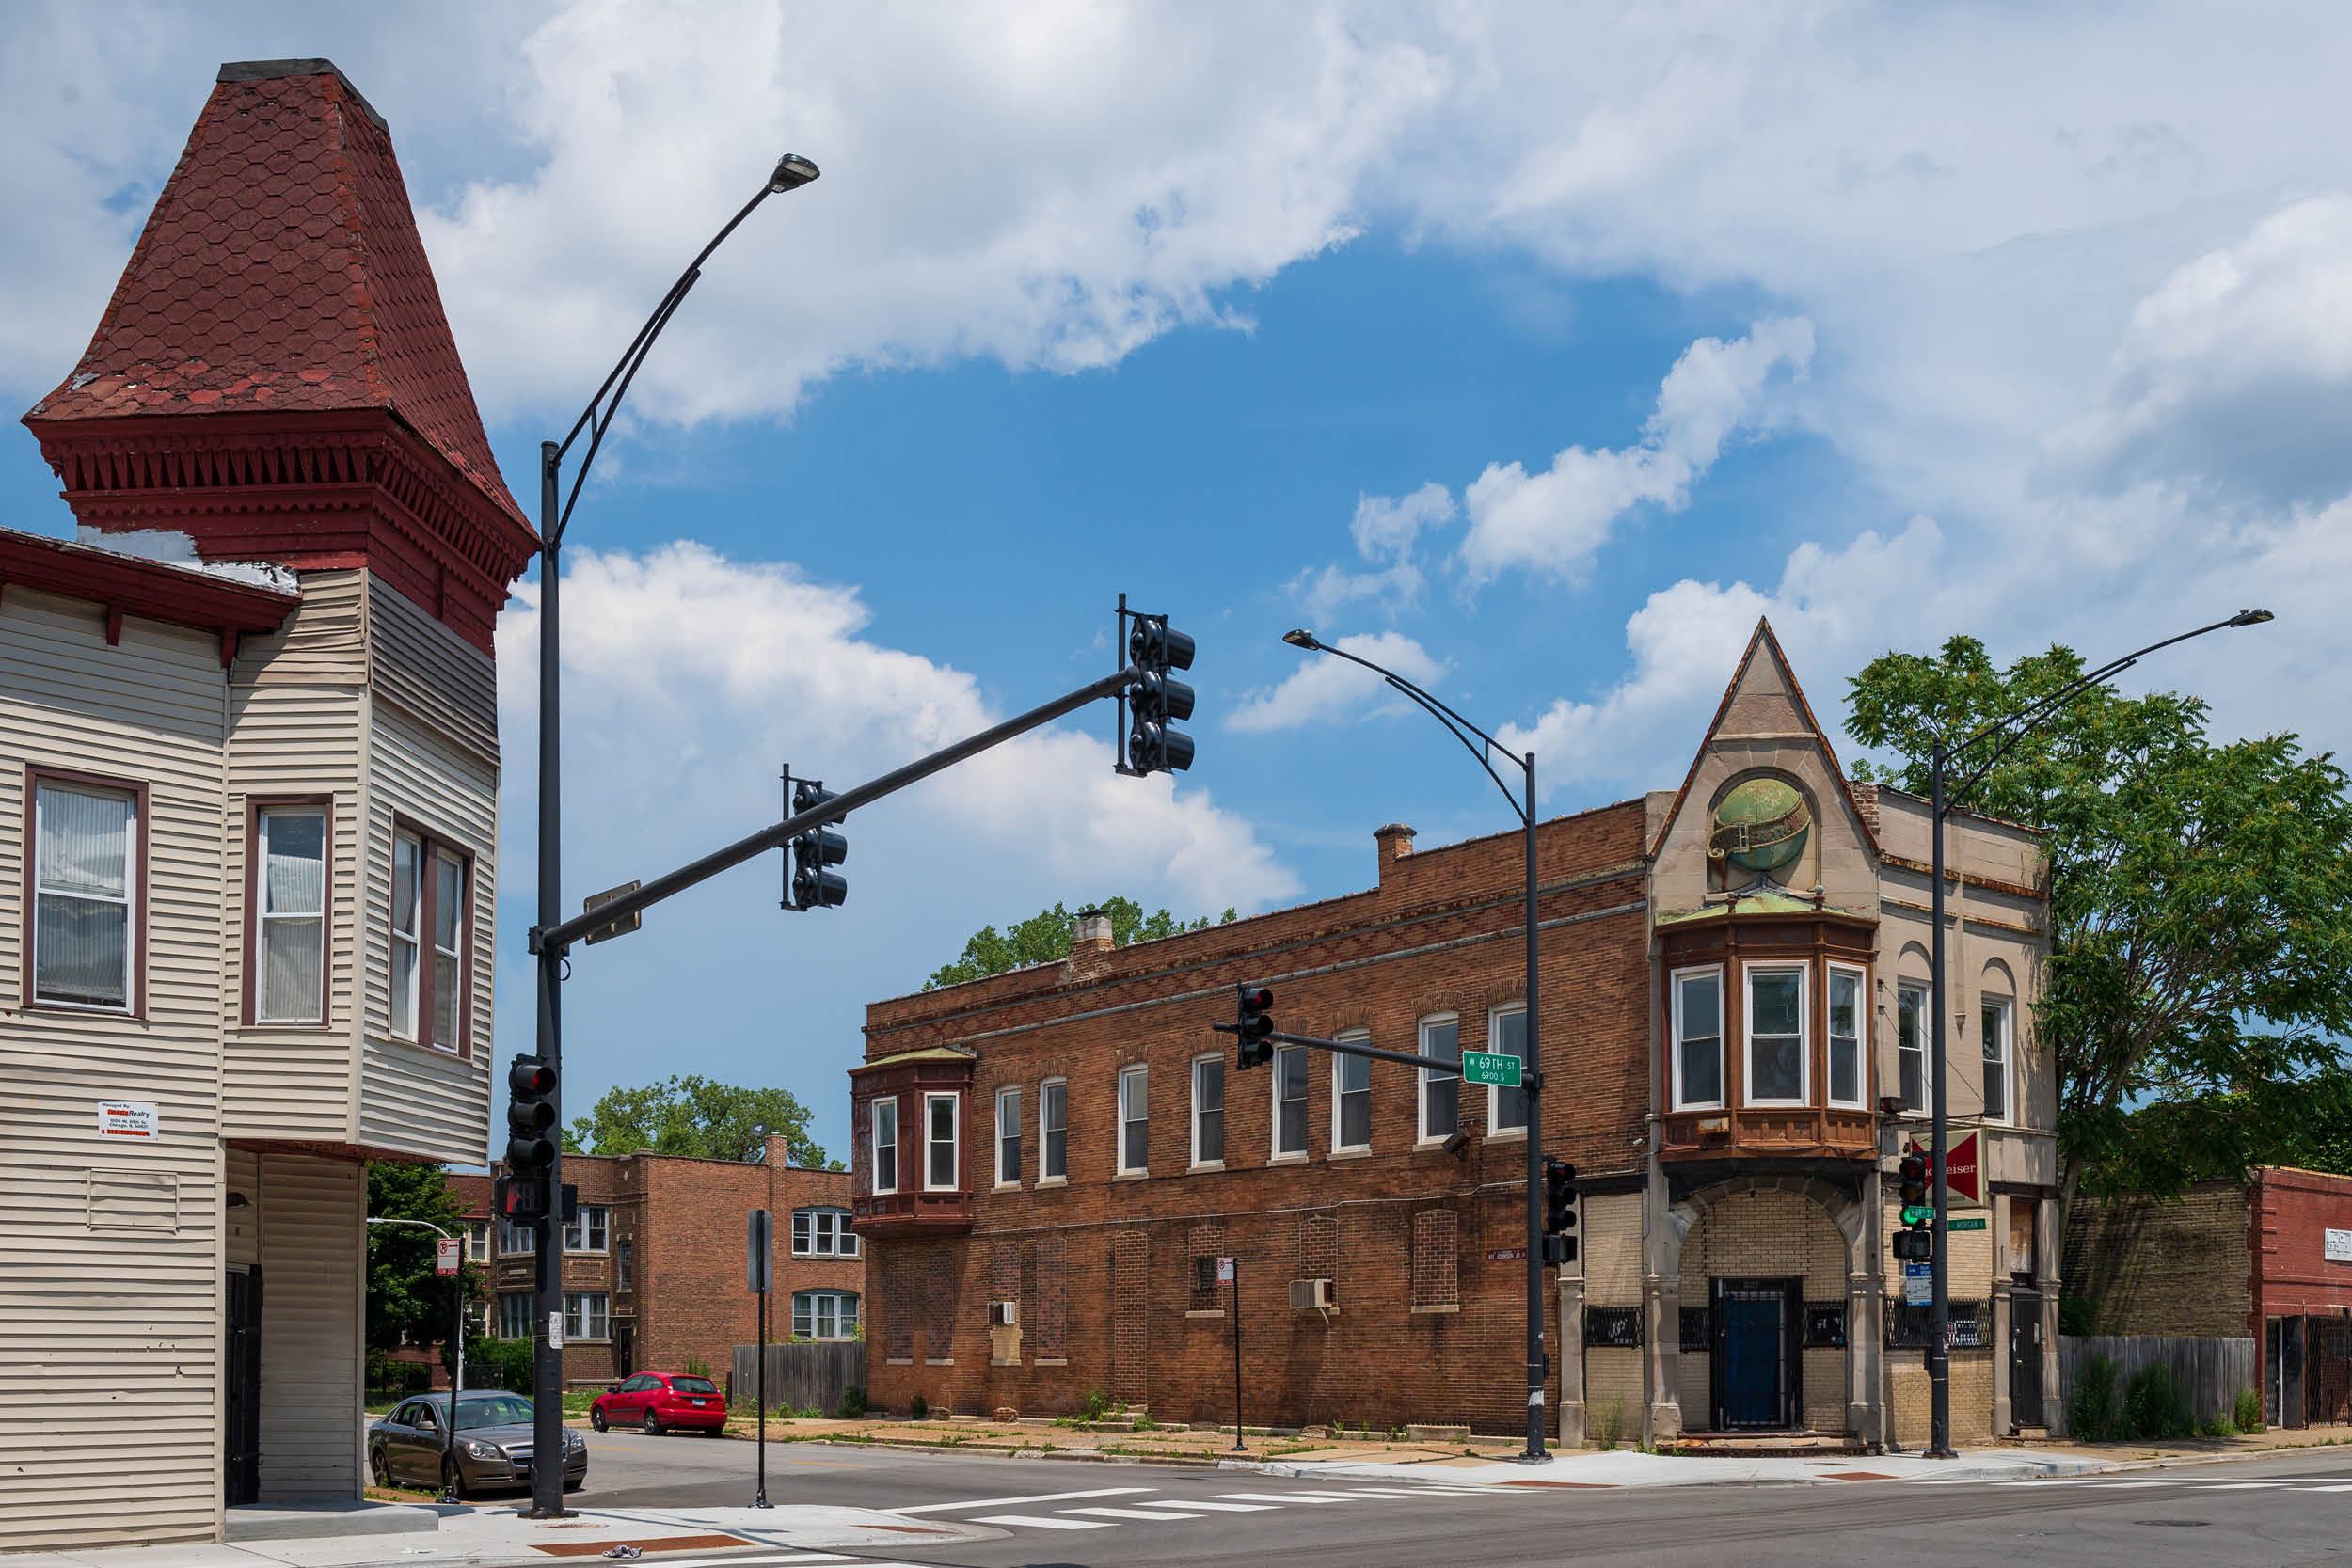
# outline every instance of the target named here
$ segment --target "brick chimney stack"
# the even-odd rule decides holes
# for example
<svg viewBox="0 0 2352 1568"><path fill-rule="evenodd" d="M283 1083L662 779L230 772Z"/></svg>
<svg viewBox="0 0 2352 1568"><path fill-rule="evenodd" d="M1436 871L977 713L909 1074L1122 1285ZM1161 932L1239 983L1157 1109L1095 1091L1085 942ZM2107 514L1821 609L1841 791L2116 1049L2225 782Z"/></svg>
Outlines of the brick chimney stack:
<svg viewBox="0 0 2352 1568"><path fill-rule="evenodd" d="M1388 865L1411 854L1416 834L1415 829L1402 823L1391 823L1375 830L1374 835L1379 847L1378 861L1384 874Z"/></svg>
<svg viewBox="0 0 2352 1568"><path fill-rule="evenodd" d="M1090 957L1108 954L1114 947L1112 921L1106 911L1090 907L1078 911L1072 947L1072 957Z"/></svg>

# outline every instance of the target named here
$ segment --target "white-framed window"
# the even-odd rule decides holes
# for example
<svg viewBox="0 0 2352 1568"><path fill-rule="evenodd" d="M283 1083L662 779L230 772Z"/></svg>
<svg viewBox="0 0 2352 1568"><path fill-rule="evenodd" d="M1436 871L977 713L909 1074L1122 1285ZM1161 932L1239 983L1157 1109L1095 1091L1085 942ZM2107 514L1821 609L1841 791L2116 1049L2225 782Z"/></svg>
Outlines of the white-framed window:
<svg viewBox="0 0 2352 1568"><path fill-rule="evenodd" d="M564 1227L564 1250L572 1253L600 1254L608 1251L609 1210L606 1206L582 1204L578 1207L575 1219Z"/></svg>
<svg viewBox="0 0 2352 1568"><path fill-rule="evenodd" d="M614 1282L616 1291L630 1291L633 1287L633 1243L630 1239L623 1238L616 1244L614 1255Z"/></svg>
<svg viewBox="0 0 2352 1568"><path fill-rule="evenodd" d="M459 1049L464 993L460 981L465 917L465 865L457 857L437 847L431 856L434 895L430 921L433 936L433 1032L430 1043L438 1048L453 1051Z"/></svg>
<svg viewBox="0 0 2352 1568"><path fill-rule="evenodd" d="M2009 999L1988 996L1981 999L1980 1011L1981 1022L1984 1117L1989 1121L2002 1122L2014 1120L2010 1064L2012 1057L2011 1005Z"/></svg>
<svg viewBox="0 0 2352 1568"><path fill-rule="evenodd" d="M326 810L322 804L263 806L258 810L254 834L256 925L250 959L254 969L253 1021L259 1023L317 1023L325 1021L325 951L326 875Z"/></svg>
<svg viewBox="0 0 2352 1568"><path fill-rule="evenodd" d="M453 1052L459 1050L466 1021L464 983L469 861L464 855L415 831L402 827L394 832L390 928L390 1024L395 1036Z"/></svg>
<svg viewBox="0 0 2352 1568"><path fill-rule="evenodd" d="M517 1223L501 1215L498 1221L499 1230L498 1250L501 1256L522 1256L535 1253L535 1226L529 1223Z"/></svg>
<svg viewBox="0 0 2352 1568"><path fill-rule="evenodd" d="M1332 1090L1333 1094L1332 1146L1334 1151L1368 1149L1371 1146L1371 1119L1370 1058L1335 1052L1332 1055ZM1368 1031L1343 1032L1337 1039L1369 1042Z"/></svg>
<svg viewBox="0 0 2352 1568"><path fill-rule="evenodd" d="M1830 1104L1858 1107L1866 1102L1867 1059L1864 1049L1867 999L1866 976L1863 970L1832 962L1827 971L1827 1037L1828 1098Z"/></svg>
<svg viewBox="0 0 2352 1568"><path fill-rule="evenodd" d="M793 1297L793 1335L802 1339L849 1339L857 1338L859 1323L859 1297L855 1292L822 1291L796 1291Z"/></svg>
<svg viewBox="0 0 2352 1568"><path fill-rule="evenodd" d="M813 1207L794 1210L792 1217L792 1252L794 1256L854 1258L859 1255L859 1237L850 1228L850 1213L848 1210L829 1207Z"/></svg>
<svg viewBox="0 0 2352 1568"><path fill-rule="evenodd" d="M1805 967L1761 963L1746 969L1746 1069L1743 1102L1751 1105L1799 1104L1807 1102L1808 1070L1806 971Z"/></svg>
<svg viewBox="0 0 2352 1568"><path fill-rule="evenodd" d="M1067 1180L1067 1083L1060 1079L1050 1079L1041 1083L1040 1090L1040 1180Z"/></svg>
<svg viewBox="0 0 2352 1568"><path fill-rule="evenodd" d="M1898 1068L1898 1091L1909 1112L1924 1115L1932 1114L1930 1100L1931 1083L1928 1069L1929 1025L1929 994L1925 985L1902 984L1898 986L1896 1016Z"/></svg>
<svg viewBox="0 0 2352 1568"><path fill-rule="evenodd" d="M1273 1122L1275 1156L1303 1155L1307 1152L1309 1074L1308 1048L1301 1046L1278 1046L1275 1050L1271 1088L1275 1100Z"/></svg>
<svg viewBox="0 0 2352 1568"><path fill-rule="evenodd" d="M1673 1041L1674 1103L1677 1109L1719 1109L1724 1105L1723 1035L1723 974L1719 966L1677 971L1671 977Z"/></svg>
<svg viewBox="0 0 2352 1568"><path fill-rule="evenodd" d="M1224 1156L1224 1095L1225 1063L1222 1053L1199 1056L1192 1064L1192 1163L1196 1164L1222 1164Z"/></svg>
<svg viewBox="0 0 2352 1568"><path fill-rule="evenodd" d="M995 1099L995 1148L996 1163L995 1180L998 1185L1018 1184L1022 1178L1022 1089L1015 1085L998 1088Z"/></svg>
<svg viewBox="0 0 2352 1568"><path fill-rule="evenodd" d="M1487 1052L1516 1057L1524 1064L1526 1056L1526 1012L1523 1005L1515 1005L1491 1010L1488 1019ZM1527 1127L1527 1099L1525 1089L1492 1085L1488 1092L1487 1122L1489 1133L1522 1131Z"/></svg>
<svg viewBox="0 0 2352 1568"><path fill-rule="evenodd" d="M1120 1125L1118 1170L1121 1173L1141 1172L1148 1168L1149 1136L1148 1101L1149 1078L1147 1066L1139 1064L1121 1069L1118 1080L1118 1102Z"/></svg>
<svg viewBox="0 0 2352 1568"><path fill-rule="evenodd" d="M871 1126L871 1192L879 1196L898 1192L898 1101L894 1096L872 1100L869 1108Z"/></svg>
<svg viewBox="0 0 2352 1568"><path fill-rule="evenodd" d="M580 1292L566 1291L564 1295L564 1320L565 1339L599 1341L609 1338L609 1298L605 1292Z"/></svg>
<svg viewBox="0 0 2352 1568"><path fill-rule="evenodd" d="M424 853L421 838L404 831L394 834L390 932L390 1025L394 1035L414 1039L417 1034L419 942L423 900L421 878Z"/></svg>
<svg viewBox="0 0 2352 1568"><path fill-rule="evenodd" d="M958 1096L952 1093L933 1093L924 1095L926 1160L924 1176L926 1191L954 1191L960 1184Z"/></svg>
<svg viewBox="0 0 2352 1568"><path fill-rule="evenodd" d="M467 1307L467 1319L473 1331L484 1337L491 1337L493 1333L493 1304L487 1300L470 1301Z"/></svg>
<svg viewBox="0 0 2352 1568"><path fill-rule="evenodd" d="M529 1292L505 1292L498 1297L498 1337L508 1339L530 1339L533 1338L533 1295Z"/></svg>
<svg viewBox="0 0 2352 1568"><path fill-rule="evenodd" d="M1419 1027L1419 1053L1456 1063L1456 1070L1450 1072L1429 1068L1420 1069L1420 1107L1419 1138L1424 1142L1445 1139L1459 1130L1458 1100L1460 1046L1458 1019L1450 1015L1422 1020Z"/></svg>
<svg viewBox="0 0 2352 1568"><path fill-rule="evenodd" d="M467 1240L467 1254L469 1260L476 1262L486 1262L490 1255L490 1225L485 1220L469 1223Z"/></svg>
<svg viewBox="0 0 2352 1568"><path fill-rule="evenodd" d="M32 1000L41 1005L124 1013L134 1010L136 974L140 836L136 791L36 777Z"/></svg>

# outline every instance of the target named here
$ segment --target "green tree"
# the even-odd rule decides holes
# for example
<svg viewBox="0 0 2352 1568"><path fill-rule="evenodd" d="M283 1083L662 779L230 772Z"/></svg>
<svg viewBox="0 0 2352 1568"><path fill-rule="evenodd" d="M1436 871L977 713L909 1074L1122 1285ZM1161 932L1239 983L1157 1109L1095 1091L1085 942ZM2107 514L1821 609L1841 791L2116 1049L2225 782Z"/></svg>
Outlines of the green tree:
<svg viewBox="0 0 2352 1568"><path fill-rule="evenodd" d="M2036 1030L2043 1048L2056 1052L2064 1192L2137 1188L2165 1195L2205 1176L2236 1175L2249 1164L2296 1156L2316 1138L2312 1111L2347 1104L2341 1040L2352 1024L2352 816L2343 773L2328 755L2305 755L2293 734L2213 745L2202 701L2168 692L2132 699L2102 687L2086 692L2024 736L1959 805L2042 827L2048 834L2053 948ZM1960 739L2061 688L2083 671L2079 657L2061 646L1997 670L1976 639L1957 637L1934 658L1891 652L1853 677L1849 734L1900 759L1893 768L1855 771L1924 795L1935 733Z"/></svg>
<svg viewBox="0 0 2352 1568"><path fill-rule="evenodd" d="M756 1127L786 1139L790 1163L808 1168L841 1168L809 1134L811 1113L789 1091L779 1088L755 1088L716 1083L697 1075L682 1075L638 1088L615 1087L605 1092L587 1116L574 1120L564 1136L566 1151L619 1156L646 1149L660 1154L731 1160L751 1160L764 1145Z"/></svg>
<svg viewBox="0 0 2352 1568"><path fill-rule="evenodd" d="M968 939L959 958L935 970L922 988L927 990L1065 958L1071 950L1077 916L1059 902L1036 915L1010 925L1001 933L993 926L984 927ZM1147 915L1138 902L1123 897L1112 897L1095 905L1110 917L1115 946L1208 928L1212 922L1203 915L1187 924L1163 907ZM1235 909L1226 908L1217 924L1231 923L1238 917Z"/></svg>
<svg viewBox="0 0 2352 1568"><path fill-rule="evenodd" d="M401 1344L404 1332L412 1343L440 1343L445 1366L452 1359L448 1338L452 1323L451 1281L434 1275L436 1234L418 1226L368 1226L368 1291L365 1333L370 1349L388 1352ZM378 1162L368 1165L368 1215L430 1222L460 1239L467 1233L467 1223L439 1164ZM485 1275L478 1266L461 1261L461 1276L469 1301L486 1293Z"/></svg>

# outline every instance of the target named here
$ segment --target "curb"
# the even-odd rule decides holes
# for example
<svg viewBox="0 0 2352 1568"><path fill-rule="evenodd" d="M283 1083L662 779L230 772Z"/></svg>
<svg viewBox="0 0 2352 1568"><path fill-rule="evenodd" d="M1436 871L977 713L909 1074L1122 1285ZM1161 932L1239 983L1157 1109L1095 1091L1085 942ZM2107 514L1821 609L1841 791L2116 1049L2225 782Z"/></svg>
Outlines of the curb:
<svg viewBox="0 0 2352 1568"><path fill-rule="evenodd" d="M970 1443L945 1444L930 1441L884 1437L863 1437L849 1441L828 1435L792 1439L792 1447L881 1448L914 1453L1040 1459L1084 1463L1142 1465L1191 1468L1212 1468L1221 1462L1210 1456L1110 1453L1093 1449L1042 1449L1022 1445ZM749 1442L756 1442L755 1435L730 1433L726 1435Z"/></svg>

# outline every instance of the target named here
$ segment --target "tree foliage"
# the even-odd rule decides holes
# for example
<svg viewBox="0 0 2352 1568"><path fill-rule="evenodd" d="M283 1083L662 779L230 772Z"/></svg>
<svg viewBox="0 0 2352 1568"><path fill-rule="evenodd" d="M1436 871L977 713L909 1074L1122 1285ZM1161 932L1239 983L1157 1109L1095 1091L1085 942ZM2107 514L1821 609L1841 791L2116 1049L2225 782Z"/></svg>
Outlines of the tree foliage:
<svg viewBox="0 0 2352 1568"><path fill-rule="evenodd" d="M922 988L927 990L1065 958L1072 948L1077 916L1059 902L1036 915L1011 924L1001 933L993 926L984 927L968 939L959 958L935 970ZM1124 897L1111 897L1095 906L1110 916L1114 946L1208 928L1212 922L1204 915L1186 924L1164 907L1146 914L1139 903ZM1217 923L1230 923L1237 918L1236 911L1228 907Z"/></svg>
<svg viewBox="0 0 2352 1568"><path fill-rule="evenodd" d="M2042 827L2048 834L2053 948L2036 1023L2040 1043L2058 1056L2060 1149L2067 1185L2170 1193L2201 1177L2239 1174L2247 1164L2312 1158L2325 1144L2330 1106L2340 1147L2347 1087L2340 1041L2352 1025L2352 816L2344 774L2328 755L2305 755L2293 734L2213 745L2202 701L2168 692L2135 699L2097 687L2027 732L1956 805ZM1853 677L1849 734L1902 760L1889 769L1855 771L1925 795L1936 735L1956 742L2058 690L2083 672L2080 657L2060 645L1997 670L1976 639L1958 637L1936 658L1889 653ZM1947 778L1965 777L1998 741L1954 760Z"/></svg>
<svg viewBox="0 0 2352 1568"><path fill-rule="evenodd" d="M436 1234L417 1226L369 1226L368 1229L368 1289L365 1333L369 1349L387 1352L400 1345L405 1332L412 1343L441 1343L444 1363L450 1359L448 1339L453 1311L451 1281L434 1275ZM462 1239L468 1228L441 1165L383 1162L368 1165L368 1215L426 1221ZM485 1293L484 1270L461 1259L461 1278L470 1300Z"/></svg>
<svg viewBox="0 0 2352 1568"><path fill-rule="evenodd" d="M840 1168L810 1136L811 1112L787 1090L719 1084L696 1075L682 1075L637 1088L615 1087L603 1094L586 1117L576 1118L564 1134L566 1151L620 1156L646 1149L660 1154L740 1161L755 1158L764 1146L757 1128L786 1139L789 1162L807 1168Z"/></svg>

